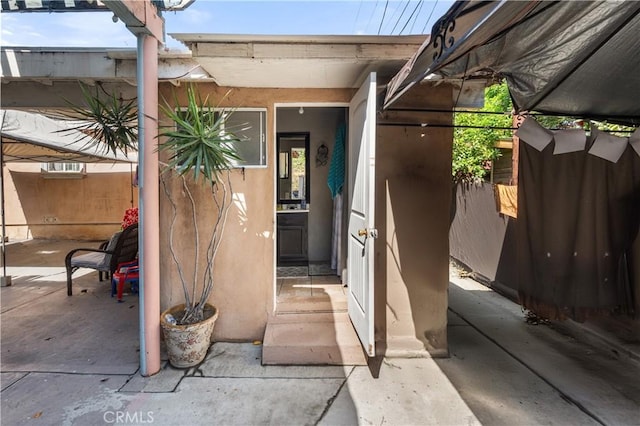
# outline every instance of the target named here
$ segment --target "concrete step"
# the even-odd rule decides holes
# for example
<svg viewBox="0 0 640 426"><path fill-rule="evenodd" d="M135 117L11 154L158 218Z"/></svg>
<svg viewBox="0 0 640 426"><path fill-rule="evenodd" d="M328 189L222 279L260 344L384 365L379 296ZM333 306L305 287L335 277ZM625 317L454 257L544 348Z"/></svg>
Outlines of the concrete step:
<svg viewBox="0 0 640 426"><path fill-rule="evenodd" d="M328 313L278 314L271 318L267 324L263 343L262 364L267 365L367 365L367 359L347 313L339 312Z"/></svg>
<svg viewBox="0 0 640 426"><path fill-rule="evenodd" d="M306 277L308 278L290 279L283 279L279 280L277 314L308 312L347 312L347 297L345 288L339 283L334 282L338 277Z"/></svg>

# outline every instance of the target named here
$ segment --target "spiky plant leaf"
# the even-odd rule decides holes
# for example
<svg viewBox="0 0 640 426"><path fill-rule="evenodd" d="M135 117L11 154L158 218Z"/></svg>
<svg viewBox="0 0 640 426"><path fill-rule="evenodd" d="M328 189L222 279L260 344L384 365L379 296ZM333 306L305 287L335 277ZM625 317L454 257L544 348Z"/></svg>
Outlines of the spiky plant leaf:
<svg viewBox="0 0 640 426"><path fill-rule="evenodd" d="M65 99L71 112L62 114L64 118L73 122L69 129L81 132L84 136L79 138L78 141L83 141L89 146L96 146L106 152L112 152L115 156L118 150L127 155L130 150L137 150L138 146L137 121L137 109L135 100L124 100L117 97L114 93L101 97L96 86L95 95L86 85L79 83L85 105L79 106Z"/></svg>
<svg viewBox="0 0 640 426"><path fill-rule="evenodd" d="M167 167L175 170L182 175L192 172L196 183L202 173L205 182L214 182L218 180L220 171L228 170L233 167L233 160L241 160L235 148L235 143L241 141L233 132L247 129L243 127L231 128L225 123L232 112L226 109L217 109L210 105L208 96L203 99L193 84L187 88L187 104L184 110L176 110L166 99L160 107L164 115L176 124L161 131L158 136L166 138L159 144L159 149L170 154ZM175 105L180 105L174 93Z"/></svg>

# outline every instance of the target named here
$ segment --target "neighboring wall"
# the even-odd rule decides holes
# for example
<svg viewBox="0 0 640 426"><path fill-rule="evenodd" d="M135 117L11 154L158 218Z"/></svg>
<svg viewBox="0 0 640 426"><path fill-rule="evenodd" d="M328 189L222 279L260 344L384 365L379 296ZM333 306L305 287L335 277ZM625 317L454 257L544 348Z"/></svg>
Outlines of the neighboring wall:
<svg viewBox="0 0 640 426"><path fill-rule="evenodd" d="M132 180L135 167L127 164L86 164L86 174L72 178L52 177L42 172L40 163L7 163L4 167L6 230L9 240L21 240L29 238L105 240L121 228L120 224L126 209L137 205L137 188L132 188Z"/></svg>
<svg viewBox="0 0 640 426"><path fill-rule="evenodd" d="M497 209L492 185L488 183L461 184L453 188L454 194L452 209L452 222L449 235L450 241L450 253L453 258L471 270L478 280L488 283L497 281L496 285L503 285L514 291L517 287L515 220L499 213Z"/></svg>
<svg viewBox="0 0 640 426"><path fill-rule="evenodd" d="M487 183L457 186L450 234L450 243L451 257L458 261L471 271L474 277L516 301L517 297L516 226L515 219L505 217L499 214L496 207L492 185ZM594 318L588 320L588 326L599 328L598 334L602 336L615 335L624 341L638 343L640 339L640 318L612 317L610 318ZM634 243L631 255L632 283L636 307L636 312L640 312L640 248L640 233Z"/></svg>
<svg viewBox="0 0 640 426"><path fill-rule="evenodd" d="M304 114L299 114L298 108L278 108L277 121L277 132L310 132L310 174L311 194L308 232L309 242L308 253L310 262L316 262L329 261L331 253L331 238L333 203L327 181L330 160L332 155L336 131L339 124L346 122L345 113L347 108L304 107ZM317 149L323 144L328 147L329 151L327 162L323 167L316 164Z"/></svg>
<svg viewBox="0 0 640 426"><path fill-rule="evenodd" d="M262 339L267 319L274 311L275 249L274 241L275 225L275 146L274 103L349 102L354 90L292 89L250 89L234 88L225 100L225 106L267 108L267 141L268 165L264 168L248 168L243 173L236 169L232 174L235 197L218 257L215 263L215 285L211 300L221 311L214 332L214 340L247 340ZM169 250L169 233L172 210L162 187L160 191L161 237L161 310L184 301L177 271ZM175 248L187 258L194 257L194 240L186 222L178 221L175 233ZM203 230L210 221L211 203L208 199L206 188L194 192L195 199L204 201L204 207L196 212ZM199 84L199 88L203 94L210 94L214 103L223 98L229 88L220 88L212 84ZM168 189L180 200L181 216L190 216L180 182L170 182ZM164 83L160 88L165 99L173 99L171 94L172 86ZM193 269L185 269L184 274L190 281ZM205 265L203 248L199 257L200 265ZM186 103L181 92L181 103ZM312 145L314 128L307 128L312 132ZM293 128L285 130L296 131L301 129ZM313 159L315 151L311 148Z"/></svg>

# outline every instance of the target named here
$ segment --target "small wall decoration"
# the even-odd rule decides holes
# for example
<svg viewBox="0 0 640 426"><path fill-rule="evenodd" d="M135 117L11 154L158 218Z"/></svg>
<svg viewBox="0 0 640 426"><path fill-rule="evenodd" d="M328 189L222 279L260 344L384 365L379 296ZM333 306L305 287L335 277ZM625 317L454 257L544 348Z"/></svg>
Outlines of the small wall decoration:
<svg viewBox="0 0 640 426"><path fill-rule="evenodd" d="M319 167L327 165L328 159L328 154L329 150L327 146L325 144L321 144L318 148L317 150L316 159L316 167Z"/></svg>

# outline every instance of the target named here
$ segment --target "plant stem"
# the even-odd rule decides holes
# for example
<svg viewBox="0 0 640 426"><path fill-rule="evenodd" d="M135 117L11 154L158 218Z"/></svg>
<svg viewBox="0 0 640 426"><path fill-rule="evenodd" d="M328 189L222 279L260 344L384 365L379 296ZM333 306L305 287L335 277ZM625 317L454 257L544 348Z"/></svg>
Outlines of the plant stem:
<svg viewBox="0 0 640 426"><path fill-rule="evenodd" d="M230 210L233 195L230 170L226 170L226 183L221 179L217 184L222 190L222 200L220 201L216 195L217 190L213 185L211 189L213 198L218 210L217 216L209 246L207 260L208 260L207 271L206 284L201 297L201 304L206 303L213 288L213 264L219 248L226 225L229 210Z"/></svg>
<svg viewBox="0 0 640 426"><path fill-rule="evenodd" d="M187 184L185 176L181 175L183 186L189 198L192 212L192 220L194 228L195 236L195 252L194 256L195 260L194 265L194 270L192 283L192 293L194 296L193 301L195 304L195 295L197 290L198 274L198 263L200 247L199 236L199 230L197 222L196 209L196 204L192 194ZM185 317L189 311L196 307L192 303L186 304L186 308Z"/></svg>
<svg viewBox="0 0 640 426"><path fill-rule="evenodd" d="M191 305L191 301L182 269L177 257L174 247L173 242L174 227L177 217L177 207L170 194L168 190L166 180L161 176L161 182L162 182L164 191L168 199L172 206L172 217L170 225L169 238L169 244L170 252L175 263L177 267L185 298L185 306Z"/></svg>

